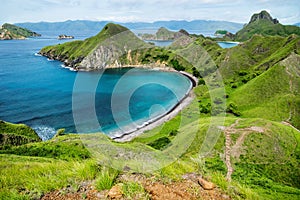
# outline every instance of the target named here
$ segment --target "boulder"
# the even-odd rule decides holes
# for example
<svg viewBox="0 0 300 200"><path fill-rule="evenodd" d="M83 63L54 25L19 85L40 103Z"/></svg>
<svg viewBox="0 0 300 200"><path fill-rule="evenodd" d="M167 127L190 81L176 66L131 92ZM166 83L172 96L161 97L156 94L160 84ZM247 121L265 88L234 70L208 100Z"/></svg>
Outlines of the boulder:
<svg viewBox="0 0 300 200"><path fill-rule="evenodd" d="M121 187L118 185L116 185L112 187L108 193L107 196L112 199L118 199L122 198L122 194L123 195Z"/></svg>
<svg viewBox="0 0 300 200"><path fill-rule="evenodd" d="M203 189L207 190L211 190L215 188L215 184L211 182L207 181L200 177L199 179L198 177L198 182Z"/></svg>

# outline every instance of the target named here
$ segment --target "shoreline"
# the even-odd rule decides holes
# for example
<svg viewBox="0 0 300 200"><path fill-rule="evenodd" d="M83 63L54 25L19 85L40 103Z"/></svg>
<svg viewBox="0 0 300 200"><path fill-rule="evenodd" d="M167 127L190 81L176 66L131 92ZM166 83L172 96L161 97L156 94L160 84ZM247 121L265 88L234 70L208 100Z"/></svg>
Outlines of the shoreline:
<svg viewBox="0 0 300 200"><path fill-rule="evenodd" d="M136 128L134 130L127 132L124 133L119 136L109 135L108 136L115 141L120 142L127 142L142 134L146 131L153 129L177 116L182 110L192 102L195 97L193 90L193 88L198 84L194 85L195 77L194 77L190 74L186 72L184 73L176 71L176 72L188 77L191 83L191 86L182 99L172 108L169 111L154 119L152 119L144 123L144 126Z"/></svg>
<svg viewBox="0 0 300 200"><path fill-rule="evenodd" d="M178 103L169 111L165 114L153 121L140 128L130 132L126 133L123 134L123 135L115 137L112 137L110 138L117 142L126 142L130 141L136 137L142 134L146 131L153 129L166 122L170 120L176 116L187 106L191 103L195 96L192 89L179 103Z"/></svg>

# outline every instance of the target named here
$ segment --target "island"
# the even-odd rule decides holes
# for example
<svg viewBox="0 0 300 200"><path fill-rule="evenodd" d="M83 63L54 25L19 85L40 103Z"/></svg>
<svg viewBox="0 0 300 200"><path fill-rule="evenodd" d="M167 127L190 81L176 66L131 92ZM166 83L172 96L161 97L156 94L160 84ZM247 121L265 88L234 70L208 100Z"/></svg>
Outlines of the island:
<svg viewBox="0 0 300 200"><path fill-rule="evenodd" d="M63 34L61 35L59 35L58 38L59 40L66 39L74 39L74 36L70 36Z"/></svg>
<svg viewBox="0 0 300 200"><path fill-rule="evenodd" d="M6 23L1 26L0 27L0 40L9 40L16 39L21 40L25 39L29 37L39 37L42 35L30 30L17 26L10 24Z"/></svg>

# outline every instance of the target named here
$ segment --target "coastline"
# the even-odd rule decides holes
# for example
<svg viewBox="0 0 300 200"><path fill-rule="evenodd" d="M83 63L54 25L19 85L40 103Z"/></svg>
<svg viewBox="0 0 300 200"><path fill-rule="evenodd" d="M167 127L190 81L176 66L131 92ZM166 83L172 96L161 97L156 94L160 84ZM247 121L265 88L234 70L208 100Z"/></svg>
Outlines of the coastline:
<svg viewBox="0 0 300 200"><path fill-rule="evenodd" d="M188 77L191 83L191 86L182 99L171 109L167 112L156 118L144 123L144 126L140 127L128 132L124 133L119 136L108 135L115 141L120 142L126 142L130 141L134 138L142 134L146 131L153 129L158 126L170 120L180 113L183 109L191 103L195 97L193 90L194 86L195 88L194 81L195 77L194 77L190 74L185 72L184 74L175 70L176 72Z"/></svg>

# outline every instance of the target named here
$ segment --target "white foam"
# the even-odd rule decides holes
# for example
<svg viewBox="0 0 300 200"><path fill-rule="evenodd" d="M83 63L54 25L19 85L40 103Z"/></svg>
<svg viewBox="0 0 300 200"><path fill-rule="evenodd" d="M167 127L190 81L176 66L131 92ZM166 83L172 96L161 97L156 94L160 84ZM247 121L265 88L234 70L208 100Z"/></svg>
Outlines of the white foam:
<svg viewBox="0 0 300 200"><path fill-rule="evenodd" d="M41 126L34 126L32 127L36 132L38 135L43 141L51 139L56 133L56 131L53 127L49 127L44 125L39 125Z"/></svg>
<svg viewBox="0 0 300 200"><path fill-rule="evenodd" d="M33 55L41 57L43 55L36 53Z"/></svg>
<svg viewBox="0 0 300 200"><path fill-rule="evenodd" d="M63 64L59 65L63 68L68 69L71 71L79 71L71 67L66 66Z"/></svg>

